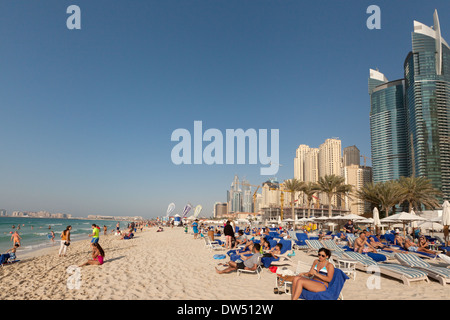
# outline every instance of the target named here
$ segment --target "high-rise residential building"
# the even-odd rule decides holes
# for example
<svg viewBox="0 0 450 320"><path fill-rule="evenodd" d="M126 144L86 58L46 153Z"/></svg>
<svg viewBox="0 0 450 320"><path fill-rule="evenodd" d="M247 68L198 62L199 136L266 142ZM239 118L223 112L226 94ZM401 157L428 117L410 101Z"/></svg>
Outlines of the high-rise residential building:
<svg viewBox="0 0 450 320"><path fill-rule="evenodd" d="M358 165L360 165L360 150L354 145L350 146L343 149L343 166Z"/></svg>
<svg viewBox="0 0 450 320"><path fill-rule="evenodd" d="M346 166L343 168L345 180L345 183L353 186L353 191L359 190L367 183L372 182L372 168L367 166L362 166L353 164L353 165ZM370 212L372 206L367 202L363 202L354 196L345 197L346 206L350 211L351 213L355 214L360 215L364 213Z"/></svg>
<svg viewBox="0 0 450 320"><path fill-rule="evenodd" d="M0 216L7 216L7 211L4 209L0 209Z"/></svg>
<svg viewBox="0 0 450 320"><path fill-rule="evenodd" d="M371 71L371 76L369 80L369 92L371 99L371 129L373 180L376 182L401 176L421 176L431 180L434 187L442 191L444 200L450 200L450 47L441 35L440 24L437 11L433 15L434 27L429 27L422 23L414 21L414 29L412 33L412 50L407 56L404 63L404 79L388 82L382 74ZM384 137L390 134L394 138L390 140ZM383 155L388 155L389 159Z"/></svg>
<svg viewBox="0 0 450 320"><path fill-rule="evenodd" d="M332 175L332 174L340 176L341 174L342 161L342 157L341 140L334 138L326 139L324 143L319 146L319 176L323 177L326 175Z"/></svg>
<svg viewBox="0 0 450 320"><path fill-rule="evenodd" d="M305 158L310 149L311 148L307 145L302 144L301 146L300 144L296 151L296 156L294 159L294 178L295 178L301 181L306 181L305 176Z"/></svg>
<svg viewBox="0 0 450 320"><path fill-rule="evenodd" d="M319 149L317 148L310 148L308 152L307 152L305 156L304 167L304 181L309 182L317 182L319 178Z"/></svg>

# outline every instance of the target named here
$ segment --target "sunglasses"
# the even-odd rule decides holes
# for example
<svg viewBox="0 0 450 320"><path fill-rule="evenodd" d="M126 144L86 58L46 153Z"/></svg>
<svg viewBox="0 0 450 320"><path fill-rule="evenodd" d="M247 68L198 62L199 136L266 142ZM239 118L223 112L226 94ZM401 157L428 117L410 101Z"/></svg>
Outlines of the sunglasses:
<svg viewBox="0 0 450 320"><path fill-rule="evenodd" d="M322 254L318 254L318 257L325 257L326 259L326 255Z"/></svg>

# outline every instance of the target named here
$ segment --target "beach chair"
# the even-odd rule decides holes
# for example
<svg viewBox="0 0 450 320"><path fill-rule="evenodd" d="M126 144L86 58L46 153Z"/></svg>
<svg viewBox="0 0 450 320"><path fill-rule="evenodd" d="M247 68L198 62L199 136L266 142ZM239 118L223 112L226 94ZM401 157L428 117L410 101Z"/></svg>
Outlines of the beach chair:
<svg viewBox="0 0 450 320"><path fill-rule="evenodd" d="M322 243L318 240L305 240L305 242L308 247L307 251L310 252L316 252L320 249L324 247Z"/></svg>
<svg viewBox="0 0 450 320"><path fill-rule="evenodd" d="M450 268L450 257L445 254L439 254L438 256L447 266L447 268Z"/></svg>
<svg viewBox="0 0 450 320"><path fill-rule="evenodd" d="M295 276L300 274L301 273L309 272L311 268L311 265L299 260L297 264L296 270L292 272L284 272L283 274L284 269L282 269L278 271L277 269L276 286L277 288L284 287L284 291L285 293L290 295L291 294L291 290L292 282L288 281L284 281L282 286L281 287L278 280L278 274L282 274L284 275L286 274Z"/></svg>
<svg viewBox="0 0 450 320"><path fill-rule="evenodd" d="M281 253L278 256L278 260L271 260L270 263L271 266L280 266L288 264L288 265L292 265L294 263L289 255L289 251L291 251L292 247L292 242L289 240L280 239L278 243L281 243L282 245ZM265 267L267 267L266 264Z"/></svg>
<svg viewBox="0 0 450 320"><path fill-rule="evenodd" d="M298 240L294 240L294 249L303 250L307 250L309 249L305 242L305 240L308 240L308 235L305 233L300 233L298 232L294 234L296 234L296 239Z"/></svg>
<svg viewBox="0 0 450 320"><path fill-rule="evenodd" d="M401 253L396 253L395 256L398 261L403 265L414 268L417 268L426 272L428 276L439 281L441 285L445 286L448 283L450 283L450 269L444 267L440 267L431 265L427 262L420 258L416 256L411 254Z"/></svg>
<svg viewBox="0 0 450 320"><path fill-rule="evenodd" d="M324 248L325 248L333 252L334 252L341 251L339 252L345 251L342 247L338 246L333 240L329 239L327 240L322 240L321 242Z"/></svg>
<svg viewBox="0 0 450 320"><path fill-rule="evenodd" d="M262 270L261 261L261 255L258 259L257 264L257 268L254 270L237 269L237 276L238 276L242 273L254 273L258 275L258 279L262 278L261 277Z"/></svg>
<svg viewBox="0 0 450 320"><path fill-rule="evenodd" d="M208 236L206 236L203 238L205 242L205 247L209 249L210 251L217 250L224 250L226 249L217 243L219 242L212 242Z"/></svg>
<svg viewBox="0 0 450 320"><path fill-rule="evenodd" d="M353 280L356 280L356 264L359 262L355 260L344 256L344 251L334 251L331 256L330 258L330 262L345 273L348 276L352 276Z"/></svg>
<svg viewBox="0 0 450 320"><path fill-rule="evenodd" d="M409 286L411 282L416 281L420 281L424 280L427 282L429 282L427 275L424 271L403 266L399 264L389 263L378 263L368 256L357 252L347 251L343 254L353 260L358 261L355 268L368 272L378 271L379 269L380 274L394 278L400 280L405 284Z"/></svg>
<svg viewBox="0 0 450 320"><path fill-rule="evenodd" d="M344 300L343 293L342 295L342 290L346 280L350 279L343 271L338 268L335 268L333 278L329 284L327 290L320 292L311 292L305 289L303 289L299 299L308 300Z"/></svg>

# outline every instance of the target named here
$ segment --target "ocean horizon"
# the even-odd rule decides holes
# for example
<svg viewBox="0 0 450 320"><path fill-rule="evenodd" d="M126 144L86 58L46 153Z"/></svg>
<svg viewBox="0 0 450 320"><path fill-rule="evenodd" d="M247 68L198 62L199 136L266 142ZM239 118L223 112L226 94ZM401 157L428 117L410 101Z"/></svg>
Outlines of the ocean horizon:
<svg viewBox="0 0 450 320"><path fill-rule="evenodd" d="M103 226L107 226L107 232L109 233L116 228L117 221L119 222L121 230L125 229L131 221L115 220L99 220L80 218L72 218L68 219L56 218L17 217L16 217L0 217L0 252L3 253L14 246L11 240L12 235L16 230L21 238L21 245L17 251L19 259L21 253L23 254L53 246L59 246L60 236L63 230L68 226L72 226L71 235L71 241L89 239L89 236L92 232L91 224L95 223L101 227L100 237L103 233ZM55 234L54 242L49 238L52 230Z"/></svg>

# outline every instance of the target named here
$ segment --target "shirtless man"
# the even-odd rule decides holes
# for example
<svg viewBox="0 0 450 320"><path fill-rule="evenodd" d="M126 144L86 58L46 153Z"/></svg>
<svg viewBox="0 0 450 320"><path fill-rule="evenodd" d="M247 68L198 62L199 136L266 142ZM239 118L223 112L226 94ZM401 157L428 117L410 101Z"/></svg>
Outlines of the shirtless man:
<svg viewBox="0 0 450 320"><path fill-rule="evenodd" d="M359 237L355 240L354 245L354 251L357 252L362 253L373 252L377 252L375 248L370 244L368 242L366 236L364 232L361 232Z"/></svg>
<svg viewBox="0 0 450 320"><path fill-rule="evenodd" d="M11 237L11 241L13 241L13 245L19 244L17 245L21 246L20 239L22 239L19 234L18 234L16 230L12 235Z"/></svg>

